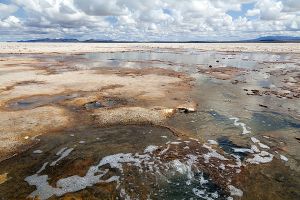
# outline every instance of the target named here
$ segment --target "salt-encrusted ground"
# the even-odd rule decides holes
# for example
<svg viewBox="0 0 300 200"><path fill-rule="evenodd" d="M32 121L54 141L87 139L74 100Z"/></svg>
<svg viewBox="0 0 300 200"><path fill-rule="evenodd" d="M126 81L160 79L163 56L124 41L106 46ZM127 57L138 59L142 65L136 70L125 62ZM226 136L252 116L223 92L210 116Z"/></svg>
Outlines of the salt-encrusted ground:
<svg viewBox="0 0 300 200"><path fill-rule="evenodd" d="M175 43L120 43L122 44L116 43L16 43L12 42L8 43L4 42L0 42L0 53L43 53L76 53L99 52L120 52L127 51L146 50L150 50L154 48L171 49L178 49L182 50L189 49L193 49L203 51L223 51L228 52L232 51L237 52L260 52L283 53L300 53L300 46L296 43L222 43L224 44L217 43L203 44L183 43L181 44Z"/></svg>

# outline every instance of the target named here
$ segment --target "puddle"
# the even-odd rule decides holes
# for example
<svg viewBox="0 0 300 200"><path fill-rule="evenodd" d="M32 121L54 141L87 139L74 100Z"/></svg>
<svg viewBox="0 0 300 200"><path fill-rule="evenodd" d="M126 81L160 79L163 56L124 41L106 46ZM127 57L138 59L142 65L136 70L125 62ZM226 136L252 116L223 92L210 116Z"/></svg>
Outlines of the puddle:
<svg viewBox="0 0 300 200"><path fill-rule="evenodd" d="M75 93L74 94L60 95L55 96L39 95L34 96L22 99L14 100L10 101L6 106L6 109L11 110L20 110L31 109L51 104L55 104L65 100L73 99L74 98L79 97L79 94Z"/></svg>
<svg viewBox="0 0 300 200"><path fill-rule="evenodd" d="M93 101L93 102L86 103L84 106L86 110L98 109L99 108L106 107L104 105L97 101Z"/></svg>
<svg viewBox="0 0 300 200"><path fill-rule="evenodd" d="M112 98L104 98L100 100L102 101L94 101L86 103L84 106L86 110L90 110L102 108L110 108L123 106L128 105L134 102L132 101L134 100L128 100L120 98L116 98L110 97Z"/></svg>

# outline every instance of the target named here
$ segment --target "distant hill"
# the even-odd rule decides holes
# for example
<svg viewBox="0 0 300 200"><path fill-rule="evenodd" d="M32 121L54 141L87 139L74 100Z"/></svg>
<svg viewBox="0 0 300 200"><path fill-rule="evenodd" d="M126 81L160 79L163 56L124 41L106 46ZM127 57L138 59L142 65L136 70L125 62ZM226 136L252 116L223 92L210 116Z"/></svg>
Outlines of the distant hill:
<svg viewBox="0 0 300 200"><path fill-rule="evenodd" d="M116 41L110 40L103 40L89 39L90 40L85 40L81 42L88 43L112 43Z"/></svg>
<svg viewBox="0 0 300 200"><path fill-rule="evenodd" d="M245 42L300 42L300 37L284 36L263 36L265 37L260 37L255 39L249 40L245 40Z"/></svg>
<svg viewBox="0 0 300 200"><path fill-rule="evenodd" d="M147 41L147 43L245 43L250 43L259 42L263 43L274 42L282 43L287 42L299 42L300 44L300 37L282 36L263 36L265 37L261 37L254 39L245 40L231 41ZM62 39L64 38L56 39L45 38L43 39L25 40L17 41L20 42L45 42L52 43L50 42L67 43L78 43L76 42L85 43L141 43L145 41L123 41L105 40L91 39L87 40L83 40L81 41L77 39Z"/></svg>
<svg viewBox="0 0 300 200"><path fill-rule="evenodd" d="M60 38L62 39L56 39L45 38L41 39L27 40L22 40L17 42L80 42L79 40L75 39L64 39Z"/></svg>

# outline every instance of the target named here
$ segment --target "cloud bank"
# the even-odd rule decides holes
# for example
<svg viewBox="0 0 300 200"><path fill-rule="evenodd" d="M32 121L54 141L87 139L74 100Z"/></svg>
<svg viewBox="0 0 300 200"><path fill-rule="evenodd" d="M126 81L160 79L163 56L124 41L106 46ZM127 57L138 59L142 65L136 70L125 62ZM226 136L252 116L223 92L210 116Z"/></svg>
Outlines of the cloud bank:
<svg viewBox="0 0 300 200"><path fill-rule="evenodd" d="M154 40L173 40L177 41L186 40L236 40L257 37L267 35L281 35L300 36L300 0L254 0L18 0L0 1L0 40L4 41L11 40L31 39L38 38L67 38L90 39L137 40L149 41Z"/></svg>

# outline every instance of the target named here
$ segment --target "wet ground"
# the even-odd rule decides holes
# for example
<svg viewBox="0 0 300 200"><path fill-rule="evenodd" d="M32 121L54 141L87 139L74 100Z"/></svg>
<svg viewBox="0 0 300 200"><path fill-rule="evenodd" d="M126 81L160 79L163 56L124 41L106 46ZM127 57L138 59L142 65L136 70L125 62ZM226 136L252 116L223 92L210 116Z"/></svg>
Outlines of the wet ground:
<svg viewBox="0 0 300 200"><path fill-rule="evenodd" d="M300 95L300 54L250 53L199 51L192 49L178 50L158 49L144 51L133 51L125 52L45 55L31 54L18 55L18 59L27 58L38 60L36 64L21 63L9 64L15 66L31 66L48 76L90 70L97 74L108 75L112 74L129 79L157 74L180 79L180 83L166 82L161 85L163 93L156 98L143 92L138 95L130 95L134 91L128 90L122 91L124 82L119 82L95 90L88 84L89 90L76 89L70 90L70 85L65 84L66 91L49 94L40 94L19 96L14 94L14 89L33 84L39 88L45 83L41 80L14 83L3 88L2 111L11 113L28 111L49 106L66 110L72 118L72 125L47 131L39 136L28 136L26 145L19 148L16 155L0 162L0 199L166 199L300 199ZM15 58L13 54L2 54L0 59ZM6 67L1 76L10 73ZM159 113L169 113L162 117ZM144 112L150 112L145 117Z"/></svg>

